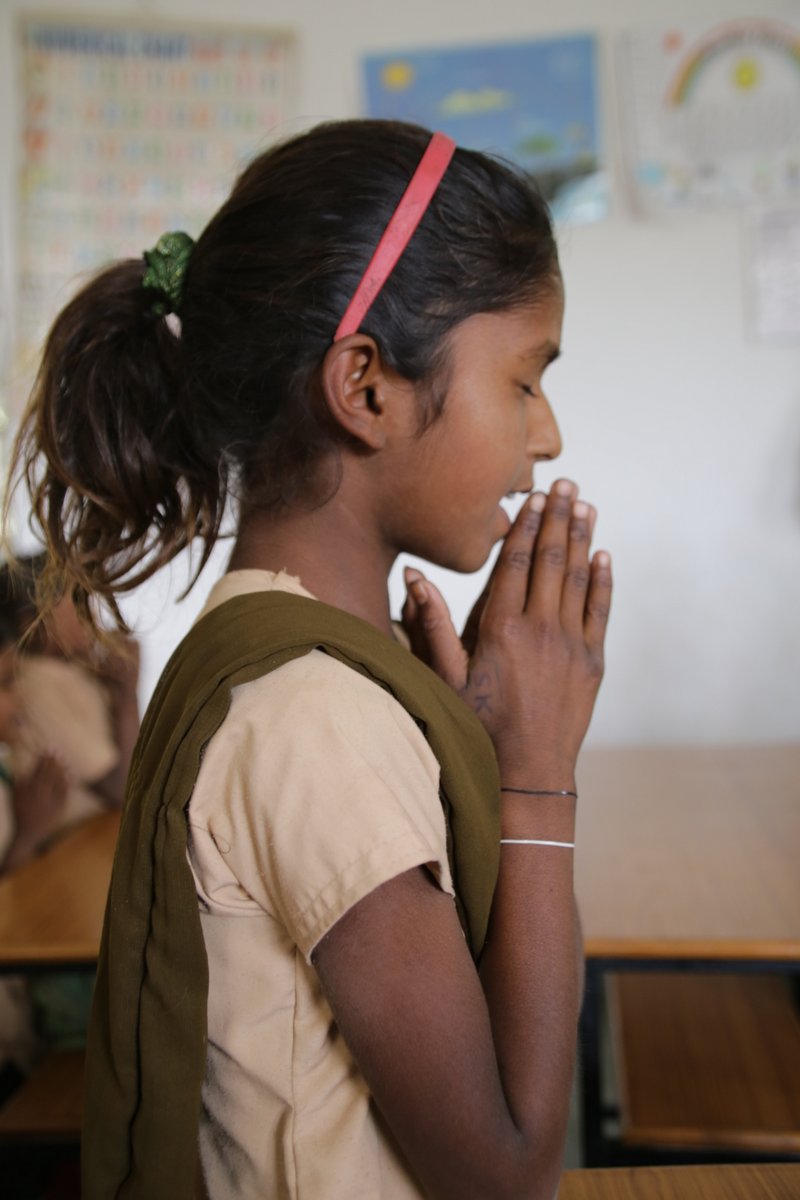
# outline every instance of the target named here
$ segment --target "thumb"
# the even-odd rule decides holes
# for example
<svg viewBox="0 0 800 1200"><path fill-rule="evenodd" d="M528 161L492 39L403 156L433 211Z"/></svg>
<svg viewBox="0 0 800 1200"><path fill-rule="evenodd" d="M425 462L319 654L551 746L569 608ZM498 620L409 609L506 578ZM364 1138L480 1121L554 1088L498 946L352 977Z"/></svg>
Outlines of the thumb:
<svg viewBox="0 0 800 1200"><path fill-rule="evenodd" d="M451 618L447 605L438 589L415 568L408 567L403 571L408 595L402 611L402 623L411 643L412 651L456 691L460 692L466 687L468 671L467 656Z"/></svg>

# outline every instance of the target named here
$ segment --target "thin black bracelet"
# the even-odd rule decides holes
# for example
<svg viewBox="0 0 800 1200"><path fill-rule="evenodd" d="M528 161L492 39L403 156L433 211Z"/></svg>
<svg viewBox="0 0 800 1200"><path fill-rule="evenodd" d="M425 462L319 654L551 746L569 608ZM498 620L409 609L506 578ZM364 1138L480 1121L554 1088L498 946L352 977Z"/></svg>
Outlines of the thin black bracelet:
<svg viewBox="0 0 800 1200"><path fill-rule="evenodd" d="M577 800L578 796L577 792L569 790L549 790L531 789L507 787L501 787L501 792L504 792L534 796L560 796L573 798Z"/></svg>

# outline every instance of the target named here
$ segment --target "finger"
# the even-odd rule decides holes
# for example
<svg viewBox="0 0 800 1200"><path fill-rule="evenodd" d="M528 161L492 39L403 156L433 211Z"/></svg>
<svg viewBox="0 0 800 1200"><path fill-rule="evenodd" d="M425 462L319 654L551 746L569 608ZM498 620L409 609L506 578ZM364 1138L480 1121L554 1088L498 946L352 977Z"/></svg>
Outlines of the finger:
<svg viewBox="0 0 800 1200"><path fill-rule="evenodd" d="M577 486L569 480L561 479L555 483L547 499L540 532L535 546L526 607L526 611L533 610L541 616L559 616L564 574L566 567L572 506L577 494Z"/></svg>
<svg viewBox="0 0 800 1200"><path fill-rule="evenodd" d="M478 642L481 620L489 598L495 585L495 580L499 570L505 568L499 554L494 563L485 585L481 593L472 608L462 631L461 640L467 654L471 657ZM533 510L538 513L537 524L540 517L540 509L544 507L545 498L543 494L536 504ZM515 522L525 518L524 504L518 514ZM527 569L530 569L531 554L527 554ZM526 503L531 503L531 496Z"/></svg>
<svg viewBox="0 0 800 1200"><path fill-rule="evenodd" d="M486 616L512 617L518 616L524 611L528 590L534 548L542 523L542 516L547 500L545 494L536 492L523 505L503 543L492 573L485 609Z"/></svg>
<svg viewBox="0 0 800 1200"><path fill-rule="evenodd" d="M423 581L423 577L419 571L406 567L404 571L404 579L406 587L406 597L401 612L401 624L408 638L412 652L423 661L428 662L427 646L420 624L420 610L415 594L414 584Z"/></svg>
<svg viewBox="0 0 800 1200"><path fill-rule="evenodd" d="M407 621L412 622L416 619L418 612L417 605L411 587L412 583L423 578L420 572L413 568L405 567L403 571L404 582L406 589L406 597L401 612L401 623L405 626Z"/></svg>
<svg viewBox="0 0 800 1200"><path fill-rule="evenodd" d="M564 628L577 636L582 630L590 577L589 554L593 511L591 505L579 500L573 504L568 536L567 558L561 600L561 620Z"/></svg>
<svg viewBox="0 0 800 1200"><path fill-rule="evenodd" d="M429 664L429 650L422 625L421 616L421 607L417 597L426 598L426 579L418 568L407 566L402 569L406 588L406 596L401 613L401 623L408 637L414 654Z"/></svg>
<svg viewBox="0 0 800 1200"><path fill-rule="evenodd" d="M587 645L591 652L598 656L601 664L611 602L613 583L611 559L607 551L597 550L593 556L591 562L590 581L586 599L584 623L584 633Z"/></svg>
<svg viewBox="0 0 800 1200"><path fill-rule="evenodd" d="M438 589L417 571L416 576L410 580L409 593L412 599L407 611L415 615L403 620L415 654L430 665L442 679L457 691L463 690L467 681L467 658L459 636L453 624L447 605Z"/></svg>

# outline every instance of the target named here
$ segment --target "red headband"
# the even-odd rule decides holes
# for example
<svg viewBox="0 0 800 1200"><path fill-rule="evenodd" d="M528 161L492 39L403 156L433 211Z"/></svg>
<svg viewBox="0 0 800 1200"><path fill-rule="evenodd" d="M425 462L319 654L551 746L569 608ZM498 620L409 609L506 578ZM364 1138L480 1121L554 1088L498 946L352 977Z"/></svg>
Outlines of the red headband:
<svg viewBox="0 0 800 1200"><path fill-rule="evenodd" d="M334 342L358 330L365 316L409 242L425 212L444 174L456 148L456 144L449 136L435 131L409 183L381 237L368 265L334 335Z"/></svg>

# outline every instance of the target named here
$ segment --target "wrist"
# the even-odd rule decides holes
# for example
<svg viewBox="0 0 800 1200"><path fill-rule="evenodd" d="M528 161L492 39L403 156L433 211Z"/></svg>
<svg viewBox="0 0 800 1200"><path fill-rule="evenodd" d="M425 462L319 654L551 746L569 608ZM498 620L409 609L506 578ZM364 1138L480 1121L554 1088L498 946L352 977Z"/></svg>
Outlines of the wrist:
<svg viewBox="0 0 800 1200"><path fill-rule="evenodd" d="M552 767L530 766L500 769L500 784L501 792L528 794L532 797L540 794L563 795L571 793L574 799L577 795L576 779L574 765Z"/></svg>
<svg viewBox="0 0 800 1200"><path fill-rule="evenodd" d="M559 755L533 754L527 746L526 752L514 753L505 748L504 752L496 752L502 789L524 789L532 791L576 791L575 781L576 757Z"/></svg>
<svg viewBox="0 0 800 1200"><path fill-rule="evenodd" d="M502 792L501 796L500 819L502 838L552 838L559 841L574 841L575 834L577 805L575 798L558 796L534 797L513 793Z"/></svg>

